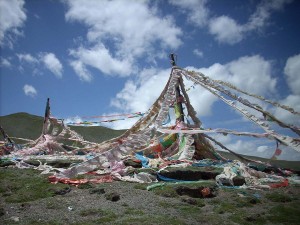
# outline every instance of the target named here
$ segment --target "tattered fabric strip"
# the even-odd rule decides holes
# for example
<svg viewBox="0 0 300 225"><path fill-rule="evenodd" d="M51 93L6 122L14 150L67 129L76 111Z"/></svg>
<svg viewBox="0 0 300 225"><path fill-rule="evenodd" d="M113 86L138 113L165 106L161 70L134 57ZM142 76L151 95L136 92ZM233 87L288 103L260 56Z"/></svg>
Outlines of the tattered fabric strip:
<svg viewBox="0 0 300 225"><path fill-rule="evenodd" d="M248 101L248 100L236 95L232 93L228 90L217 84L212 80L201 73L197 72L190 72L185 70L181 70L183 71L183 75L185 75L190 78L194 78L199 82L219 91L224 94L225 94L230 97L251 108L256 110L259 111L265 115L266 115L276 122L279 125L283 127L291 129L291 130L299 135L300 135L300 130L293 126L288 125L278 119L273 115L268 112L263 110L262 108L255 104Z"/></svg>
<svg viewBox="0 0 300 225"><path fill-rule="evenodd" d="M157 127L160 127L164 121L168 114L170 105L174 103L175 99L175 89L178 84L179 80L178 82L179 75L177 71L173 69L172 69L170 81L168 84L166 92L165 92L161 108L156 119L155 123Z"/></svg>
<svg viewBox="0 0 300 225"><path fill-rule="evenodd" d="M236 106L235 102L226 99L222 96L212 89L212 87L203 82L203 79L201 79L188 73L185 73L187 77L194 81L196 83L200 85L218 97L227 104L234 108L250 120L257 124L264 130L273 137L281 142L299 152L300 152L300 140L287 136L281 135L270 129L268 125L253 115L251 114L245 109Z"/></svg>
<svg viewBox="0 0 300 225"><path fill-rule="evenodd" d="M242 90L227 82L219 80L214 80L214 82L224 85L230 88L240 92L246 95L256 98L273 105L274 106L279 107L288 111L294 114L300 115L300 112L298 112L291 107L284 105L278 103L264 98L264 97L258 95L252 94Z"/></svg>
<svg viewBox="0 0 300 225"><path fill-rule="evenodd" d="M183 129L179 130L169 129L159 128L158 131L162 133L166 133L170 134L177 133L194 134L203 133L214 133L229 134L241 136L250 136L260 138L266 138L271 137L271 135L267 133L259 133L243 132L235 131L227 129L219 129L221 128L215 129L199 129L195 128L189 129Z"/></svg>
<svg viewBox="0 0 300 225"><path fill-rule="evenodd" d="M107 120L97 121L87 121L75 122L71 122L67 123L67 125L76 126L87 126L92 125L90 126L100 125L102 123L107 123L112 122L119 121L127 119L135 118L143 116L143 114L141 114L137 115L130 116L123 118L119 118Z"/></svg>

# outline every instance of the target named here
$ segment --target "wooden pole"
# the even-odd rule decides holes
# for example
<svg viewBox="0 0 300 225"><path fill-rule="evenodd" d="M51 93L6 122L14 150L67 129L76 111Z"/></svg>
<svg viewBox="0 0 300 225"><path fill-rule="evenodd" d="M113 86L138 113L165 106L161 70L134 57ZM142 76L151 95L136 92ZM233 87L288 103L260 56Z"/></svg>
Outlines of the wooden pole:
<svg viewBox="0 0 300 225"><path fill-rule="evenodd" d="M45 111L44 120L42 133L45 134L46 134L46 130L48 125L48 122L50 114L50 100L48 97L47 100Z"/></svg>

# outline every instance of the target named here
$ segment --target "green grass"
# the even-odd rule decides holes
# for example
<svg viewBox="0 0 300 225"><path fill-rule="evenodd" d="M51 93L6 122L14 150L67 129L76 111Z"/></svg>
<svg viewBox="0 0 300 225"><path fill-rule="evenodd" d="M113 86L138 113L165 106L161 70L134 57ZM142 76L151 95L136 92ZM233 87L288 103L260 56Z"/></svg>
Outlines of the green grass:
<svg viewBox="0 0 300 225"><path fill-rule="evenodd" d="M277 204L279 205L272 207L269 211L268 220L274 223L279 224L277 223L284 224L299 224L300 218L300 209L298 203L292 203L288 205L281 204Z"/></svg>
<svg viewBox="0 0 300 225"><path fill-rule="evenodd" d="M129 207L124 211L124 214L129 215L144 215L145 214L144 211L137 209Z"/></svg>
<svg viewBox="0 0 300 225"><path fill-rule="evenodd" d="M54 186L47 180L47 176L40 175L40 171L29 169L24 170L20 174L18 169L8 168L0 168L0 195L4 198L6 202L15 203L19 203L33 201L38 199L50 197L54 196L56 191L69 187L65 184L58 184Z"/></svg>
<svg viewBox="0 0 300 225"><path fill-rule="evenodd" d="M80 216L84 217L91 216L102 215L104 214L103 210L99 208L100 209L91 208L90 209L86 209L82 210L79 212Z"/></svg>
<svg viewBox="0 0 300 225"><path fill-rule="evenodd" d="M164 215L160 215L158 211L158 214L154 215L142 215L128 216L130 217L125 216L121 217L122 218L118 220L113 223L114 224L130 225L134 224L145 225L154 225L152 224L161 225L169 224L176 225L182 225L186 224L181 220L177 218L171 217Z"/></svg>
<svg viewBox="0 0 300 225"><path fill-rule="evenodd" d="M272 192L274 193L267 193L265 197L271 201L274 202L290 202L292 201L292 197L289 196L289 195L277 192Z"/></svg>
<svg viewBox="0 0 300 225"><path fill-rule="evenodd" d="M179 197L179 195L178 195L173 187L169 185L164 185L166 186L163 186L156 188L152 190L155 194L165 197L170 197L174 198L175 197Z"/></svg>
<svg viewBox="0 0 300 225"><path fill-rule="evenodd" d="M134 186L135 189L146 190L146 189L149 184L141 183L139 183L135 185Z"/></svg>
<svg viewBox="0 0 300 225"><path fill-rule="evenodd" d="M250 225L253 224L262 225L266 224L267 218L266 220L265 216L261 216L260 214L254 214L252 215L246 212L248 211L245 210L237 210L229 216L230 221L232 221L238 224Z"/></svg>
<svg viewBox="0 0 300 225"><path fill-rule="evenodd" d="M3 128L6 132L8 136L26 138L31 139L35 139L37 138L41 135L43 123L43 118L39 116L32 115L27 113L17 113L9 115L0 117L0 123Z"/></svg>

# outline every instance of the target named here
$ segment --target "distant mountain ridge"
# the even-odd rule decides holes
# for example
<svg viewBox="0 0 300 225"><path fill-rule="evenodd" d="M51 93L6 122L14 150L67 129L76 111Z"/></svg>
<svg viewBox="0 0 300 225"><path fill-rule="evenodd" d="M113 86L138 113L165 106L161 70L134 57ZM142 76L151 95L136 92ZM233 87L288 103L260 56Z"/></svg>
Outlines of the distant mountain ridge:
<svg viewBox="0 0 300 225"><path fill-rule="evenodd" d="M43 117L29 114L24 112L20 112L4 116L0 116L0 124L6 132L10 137L15 137L31 139L33 140L38 138L41 135L43 123ZM91 127L77 126L72 126L71 129L75 131L82 136L85 140L93 142L100 143L103 141L111 139L120 135L127 130L114 130L106 127L98 126ZM272 162L272 164L284 168L289 168L300 171L300 165L299 161L293 161L277 160ZM228 159L238 159L228 152L218 151L223 156ZM244 156L250 159L258 160L263 161L269 161L268 159L252 156ZM4 140L1 135L0 140Z"/></svg>

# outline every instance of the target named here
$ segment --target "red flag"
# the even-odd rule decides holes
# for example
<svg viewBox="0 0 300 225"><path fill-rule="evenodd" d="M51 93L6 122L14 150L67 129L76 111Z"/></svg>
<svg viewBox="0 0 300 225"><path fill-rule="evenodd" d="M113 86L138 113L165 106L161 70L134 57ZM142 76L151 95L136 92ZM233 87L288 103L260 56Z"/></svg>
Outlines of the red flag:
<svg viewBox="0 0 300 225"><path fill-rule="evenodd" d="M278 148L276 148L274 155L277 156L279 156L282 152L282 150Z"/></svg>

